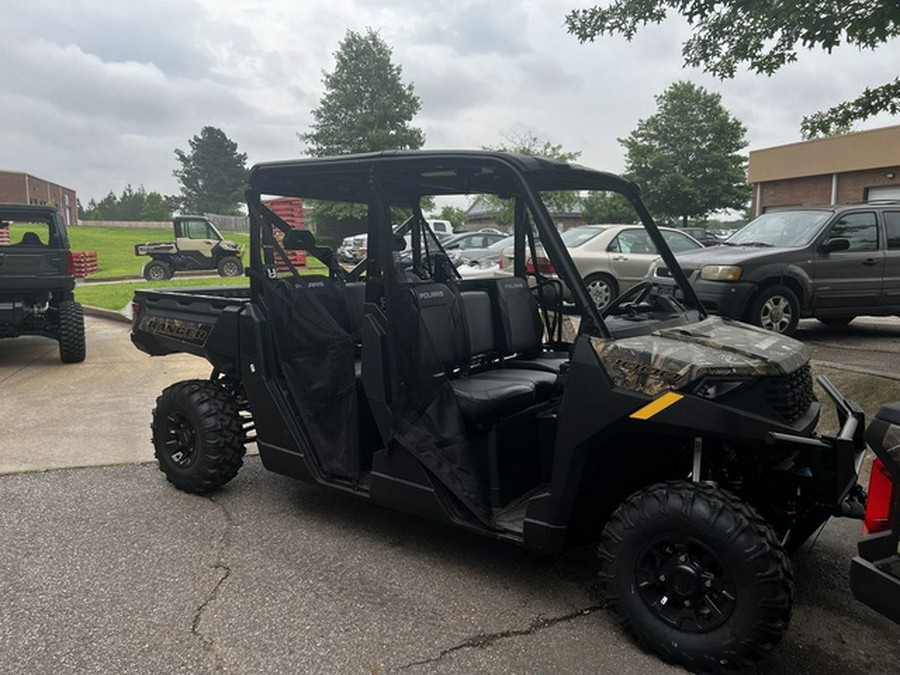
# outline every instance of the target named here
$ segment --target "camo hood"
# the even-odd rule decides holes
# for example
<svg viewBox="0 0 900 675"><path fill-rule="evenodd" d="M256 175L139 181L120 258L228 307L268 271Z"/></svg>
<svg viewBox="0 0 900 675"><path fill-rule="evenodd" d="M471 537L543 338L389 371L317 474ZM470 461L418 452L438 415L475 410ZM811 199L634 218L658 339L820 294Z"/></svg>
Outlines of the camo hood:
<svg viewBox="0 0 900 675"><path fill-rule="evenodd" d="M765 330L718 317L710 317L698 323L660 330L647 335L618 339L592 338L592 345L604 368L617 387L652 395L665 391L679 389L708 376L736 379L786 375L809 363L809 354L805 345L793 339Z"/></svg>

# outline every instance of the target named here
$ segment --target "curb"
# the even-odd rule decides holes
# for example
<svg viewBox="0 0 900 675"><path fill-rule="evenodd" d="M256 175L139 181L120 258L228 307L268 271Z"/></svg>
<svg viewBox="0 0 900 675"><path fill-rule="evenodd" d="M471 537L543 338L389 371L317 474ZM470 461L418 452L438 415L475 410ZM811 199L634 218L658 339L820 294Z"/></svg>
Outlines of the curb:
<svg viewBox="0 0 900 675"><path fill-rule="evenodd" d="M105 319L129 324L131 323L131 319L116 311L86 305L82 305L83 309L85 315L97 318L101 318Z"/></svg>

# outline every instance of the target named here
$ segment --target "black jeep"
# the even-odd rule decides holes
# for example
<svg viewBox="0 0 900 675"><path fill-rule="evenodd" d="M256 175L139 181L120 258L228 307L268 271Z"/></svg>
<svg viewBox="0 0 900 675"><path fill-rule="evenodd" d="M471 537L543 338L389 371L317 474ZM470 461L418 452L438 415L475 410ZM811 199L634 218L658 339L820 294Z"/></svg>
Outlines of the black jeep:
<svg viewBox="0 0 900 675"><path fill-rule="evenodd" d="M819 414L806 347L789 338L705 313L633 184L611 174L540 158L497 153L459 152L398 152L261 164L252 169L247 197L251 223L250 288L136 291L132 341L153 356L185 351L205 357L214 366L210 379L173 383L157 400L152 426L156 457L168 480L181 490L208 494L236 476L247 440L255 440L265 468L487 536L552 554L578 541L598 543L601 578L609 600L638 641L668 658L705 671L749 663L770 651L788 627L792 596L789 553L834 515L863 515L863 498L856 472L865 450L863 412L820 378L838 410L842 428L834 438L816 433ZM643 282L613 301L601 317L553 224L544 199L560 191L583 195L591 191L616 191L628 199L682 291L684 305ZM513 277L462 281L429 229L421 205L435 197L485 195L507 199L514 218ZM368 258L348 273L310 232L290 229L262 200L271 195L343 203L367 213ZM277 271L283 249L302 249L327 265L326 276ZM532 264L539 244L559 278L547 278ZM562 312L562 283L568 288L581 317Z"/></svg>
<svg viewBox="0 0 900 675"><path fill-rule="evenodd" d="M85 334L82 308L74 299L73 263L65 225L55 207L17 204L0 204L0 338L24 335L41 335L58 340L60 358L65 363L82 362L85 357Z"/></svg>

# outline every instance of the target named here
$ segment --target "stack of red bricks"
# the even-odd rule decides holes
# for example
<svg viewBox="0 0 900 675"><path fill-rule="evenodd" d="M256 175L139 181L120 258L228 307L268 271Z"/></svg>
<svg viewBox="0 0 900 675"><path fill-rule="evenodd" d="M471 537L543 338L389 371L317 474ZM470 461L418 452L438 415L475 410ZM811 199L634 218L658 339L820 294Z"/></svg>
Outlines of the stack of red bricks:
<svg viewBox="0 0 900 675"><path fill-rule="evenodd" d="M305 228L302 201L298 198L279 198L268 200L263 202L270 210L295 229L301 229ZM287 257L295 267L302 267L306 265L306 253L302 251L286 251ZM288 265L283 262L281 255L276 253L276 259L279 271L289 271ZM283 235L277 228L273 228L273 232L280 242Z"/></svg>
<svg viewBox="0 0 900 675"><path fill-rule="evenodd" d="M71 252L73 261L74 275L77 278L84 278L93 273L98 272L98 255L94 250L89 252Z"/></svg>
<svg viewBox="0 0 900 675"><path fill-rule="evenodd" d="M4 228L0 228L0 245L10 245L10 240L9 229L6 227L2 227Z"/></svg>

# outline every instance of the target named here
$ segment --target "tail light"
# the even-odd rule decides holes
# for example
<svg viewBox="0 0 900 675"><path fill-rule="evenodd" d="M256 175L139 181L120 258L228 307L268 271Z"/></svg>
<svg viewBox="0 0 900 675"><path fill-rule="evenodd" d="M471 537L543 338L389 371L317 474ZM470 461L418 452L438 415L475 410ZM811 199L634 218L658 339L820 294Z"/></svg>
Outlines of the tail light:
<svg viewBox="0 0 900 675"><path fill-rule="evenodd" d="M498 268L502 270L503 268L504 270L504 258L502 254L499 258L498 263Z"/></svg>
<svg viewBox="0 0 900 675"><path fill-rule="evenodd" d="M66 272L67 276L74 276L75 270L75 260L72 251L67 251L67 265Z"/></svg>
<svg viewBox="0 0 900 675"><path fill-rule="evenodd" d="M137 328L140 310L140 304L134 300L131 302L132 326L133 329Z"/></svg>
<svg viewBox="0 0 900 675"><path fill-rule="evenodd" d="M866 511L863 526L863 533L868 534L886 531L893 527L893 503L896 499L893 479L888 469L878 457L873 462L869 484Z"/></svg>
<svg viewBox="0 0 900 675"><path fill-rule="evenodd" d="M555 269L550 260L542 256L537 256L537 273L541 274L550 275L555 274ZM535 274L535 265L531 257L526 262L525 270L527 274Z"/></svg>

